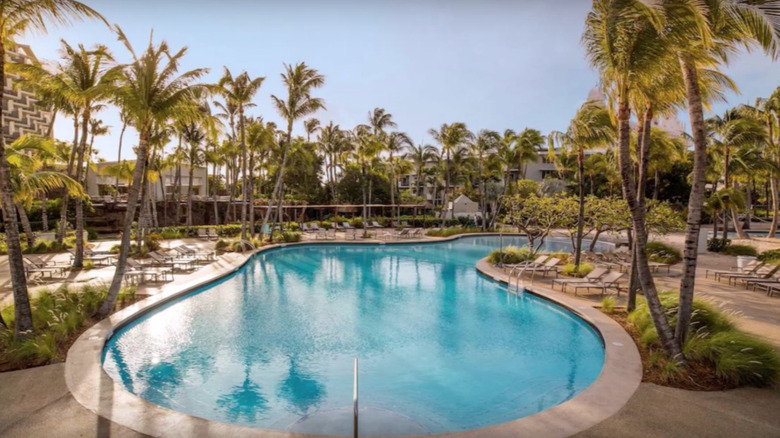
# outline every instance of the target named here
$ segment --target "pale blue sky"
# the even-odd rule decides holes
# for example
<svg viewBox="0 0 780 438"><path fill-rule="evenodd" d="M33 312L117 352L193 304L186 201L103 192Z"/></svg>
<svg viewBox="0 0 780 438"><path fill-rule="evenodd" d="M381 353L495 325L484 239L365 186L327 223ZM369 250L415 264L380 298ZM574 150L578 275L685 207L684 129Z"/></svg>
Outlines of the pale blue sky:
<svg viewBox="0 0 780 438"><path fill-rule="evenodd" d="M164 38L173 48L190 47L181 68L207 67L211 70L206 81L216 81L226 65L236 74L245 69L250 75L267 77L250 114L280 122L268 96L285 94L279 77L283 64L304 61L326 76L326 85L315 93L326 100L327 110L314 115L325 123L331 120L347 129L365 121L368 111L381 106L393 115L399 129L408 133L416 143L430 142L427 129L456 121L465 122L471 130L533 127L542 131L562 130L598 79L596 73L586 63L580 41L584 18L591 2L584 0L559 0L553 1L517 0L448 1L442 0L351 1L149 0L84 0L112 22L121 25L138 51L145 46L152 28L156 42ZM725 71L737 82L743 94L729 97L730 104L753 102L757 96L766 96L780 84L780 65L757 52L736 57ZM40 58L57 59L60 38L74 44L107 43L119 61L128 61L127 52L103 24L92 22L51 29L49 35L24 38ZM104 158L116 160L116 147L121 126L114 108L98 115L113 129L111 135L96 139L96 147ZM61 139L72 139L71 121L59 118L55 133ZM125 145L135 145L138 136L128 129ZM686 115L681 120L688 127ZM300 121L295 130L302 130Z"/></svg>

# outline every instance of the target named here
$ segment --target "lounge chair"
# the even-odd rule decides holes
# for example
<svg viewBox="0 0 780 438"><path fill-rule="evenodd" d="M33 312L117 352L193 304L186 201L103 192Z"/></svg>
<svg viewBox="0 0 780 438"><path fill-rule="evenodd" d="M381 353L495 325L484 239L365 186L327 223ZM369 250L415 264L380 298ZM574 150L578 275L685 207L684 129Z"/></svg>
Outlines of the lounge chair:
<svg viewBox="0 0 780 438"><path fill-rule="evenodd" d="M335 240L336 238L336 230L335 228L333 229L326 230L326 238L329 240Z"/></svg>
<svg viewBox="0 0 780 438"><path fill-rule="evenodd" d="M544 254L538 256L535 260L531 261L526 261L518 263L512 264L505 264L501 266L504 270L508 269L513 270L517 268L526 268L535 266L539 266L543 265L545 261L550 257Z"/></svg>
<svg viewBox="0 0 780 438"><path fill-rule="evenodd" d="M721 274L749 273L751 273L757 269L763 263L757 260L751 260L742 268L734 267L728 270L721 270L707 269L705 272L705 278L708 278L711 273L712 273L716 281Z"/></svg>
<svg viewBox="0 0 780 438"><path fill-rule="evenodd" d="M408 228L404 228L400 231L396 232L397 231L392 231L385 233L381 236L380 237L385 239L390 238L406 238L411 230Z"/></svg>
<svg viewBox="0 0 780 438"><path fill-rule="evenodd" d="M547 277L546 276L548 272L554 272L557 278L558 272L557 266L560 262L560 259L555 257L550 257L546 262L541 265L537 266L533 266L533 268L528 272L533 272L534 274L538 273L542 273L543 277Z"/></svg>
<svg viewBox="0 0 780 438"><path fill-rule="evenodd" d="M300 226L301 231L307 233L308 233L311 231L305 223L301 223Z"/></svg>
<svg viewBox="0 0 780 438"><path fill-rule="evenodd" d="M113 263L115 256L114 254L107 254L103 253L99 254L85 248L84 253L83 259L91 262L98 265L102 265L107 266ZM75 261L76 249L69 249L68 251L71 255L71 264Z"/></svg>
<svg viewBox="0 0 780 438"><path fill-rule="evenodd" d="M208 230L203 228L198 228L197 231L197 237L203 239L207 240L211 240L211 236L209 234Z"/></svg>
<svg viewBox="0 0 780 438"><path fill-rule="evenodd" d="M384 228L376 221L372 221L371 225L370 226L371 228L375 228L379 229L380 228Z"/></svg>
<svg viewBox="0 0 780 438"><path fill-rule="evenodd" d="M597 267L588 274L582 278L569 278L565 279L563 278L559 279L557 278L552 280L552 287L554 288L556 284L560 284L564 293L565 293L567 285L572 284L579 284L592 283L598 281L609 272L609 270L601 267Z"/></svg>
<svg viewBox="0 0 780 438"><path fill-rule="evenodd" d="M738 280L744 282L744 286L748 289L755 291L759 289L766 290L768 287L780 285L780 268L769 277L764 279L752 279L748 278Z"/></svg>
<svg viewBox="0 0 780 438"><path fill-rule="evenodd" d="M355 229L347 222L342 222L341 227L342 228L346 230L353 229Z"/></svg>
<svg viewBox="0 0 780 438"><path fill-rule="evenodd" d="M163 281L166 281L169 274L170 274L172 282L174 278L173 268L153 268L143 265L132 259L128 259L127 262L128 269L125 274L129 278L136 278L140 277L141 283L145 281L147 276L153 279L154 282L158 282L161 276L163 277Z"/></svg>
<svg viewBox="0 0 780 438"><path fill-rule="evenodd" d="M422 228L416 228L408 234L408 238L422 238L423 236L423 232Z"/></svg>
<svg viewBox="0 0 780 438"><path fill-rule="evenodd" d="M181 257L186 258L190 258L196 261L201 262L208 262L216 260L216 253L213 251L203 251L197 248L189 247L185 245L181 245L173 248Z"/></svg>
<svg viewBox="0 0 780 438"><path fill-rule="evenodd" d="M154 262L152 263L158 266L169 267L174 269L187 270L194 270L195 266L194 261L190 259L181 259L158 251L147 254Z"/></svg>
<svg viewBox="0 0 780 438"><path fill-rule="evenodd" d="M23 257L24 268L26 276L29 280L33 274L40 274L42 279L46 274L53 280L55 273L60 277L64 277L68 269L68 266L58 266L42 263L37 263L29 258L27 257Z"/></svg>
<svg viewBox="0 0 780 438"><path fill-rule="evenodd" d="M220 237L218 232L217 230L213 228L209 228L208 231L207 235L212 239L216 240Z"/></svg>
<svg viewBox="0 0 780 438"><path fill-rule="evenodd" d="M321 229L319 227L316 223L312 223L309 225L309 229L313 232L317 232Z"/></svg>
<svg viewBox="0 0 780 438"><path fill-rule="evenodd" d="M356 240L357 238L357 229L353 228L349 229L345 229L345 239L348 240Z"/></svg>
<svg viewBox="0 0 780 438"><path fill-rule="evenodd" d="M620 290L618 281L626 274L618 271L611 271L598 280L586 283L572 284L574 290L574 294L576 297L578 289L601 289L602 295L606 294L607 289L615 287L619 296Z"/></svg>
<svg viewBox="0 0 780 438"><path fill-rule="evenodd" d="M315 238L319 240L321 239L323 240L327 238L326 230L324 229L318 229L316 233Z"/></svg>
<svg viewBox="0 0 780 438"><path fill-rule="evenodd" d="M774 272L778 270L778 267L776 265L766 264L756 270L753 274L732 275L728 277L729 283L736 286L739 281L743 282L746 286L748 281L758 281L769 280Z"/></svg>
<svg viewBox="0 0 780 438"><path fill-rule="evenodd" d="M724 279L727 279L728 283L732 285L732 280L738 278L754 277L758 277L767 278L777 267L773 265L768 265L761 263L755 269L750 272L742 273L737 272L725 273L720 273L717 278L718 282Z"/></svg>

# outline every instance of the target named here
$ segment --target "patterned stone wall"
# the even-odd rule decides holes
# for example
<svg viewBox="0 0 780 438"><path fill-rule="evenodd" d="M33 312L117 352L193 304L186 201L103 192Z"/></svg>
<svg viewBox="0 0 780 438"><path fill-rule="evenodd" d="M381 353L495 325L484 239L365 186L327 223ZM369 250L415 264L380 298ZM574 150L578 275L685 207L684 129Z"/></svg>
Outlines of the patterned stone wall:
<svg viewBox="0 0 780 438"><path fill-rule="evenodd" d="M17 78L11 75L5 75L5 88L2 100L3 114L3 133L7 144L24 134L31 134L46 135L52 115L50 111L46 111L37 105L37 101L32 93L20 89L15 91L13 84ZM29 63L38 62L29 46L18 44L13 51L7 51L7 60L18 63Z"/></svg>

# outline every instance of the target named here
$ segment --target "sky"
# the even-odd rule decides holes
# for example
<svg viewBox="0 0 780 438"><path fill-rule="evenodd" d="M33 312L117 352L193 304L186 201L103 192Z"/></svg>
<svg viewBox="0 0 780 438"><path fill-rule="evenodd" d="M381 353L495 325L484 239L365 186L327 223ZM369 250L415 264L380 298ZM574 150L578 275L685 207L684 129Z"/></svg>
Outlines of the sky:
<svg viewBox="0 0 780 438"><path fill-rule="evenodd" d="M266 77L249 113L284 126L269 97L286 95L280 77L284 65L304 61L325 76L325 85L312 94L324 99L327 109L314 114L323 124L332 121L347 130L365 121L374 107L384 108L416 144L432 142L427 131L444 123L465 122L472 131L535 128L544 133L563 129L598 81L596 72L588 65L580 39L590 2L586 0L478 0L336 0L332 1L300 0L277 1L253 0L82 0L124 30L137 52L147 46L152 29L155 43L165 39L172 49L188 46L180 71L208 67L204 82L217 82L225 65L233 72ZM28 35L19 41L31 45L39 59L58 60L61 38L73 45L107 44L119 63L129 61L129 54L104 23L95 21L77 23L69 27L51 27L46 35ZM756 97L767 96L780 84L780 65L758 51L737 55L724 70L740 86L740 95L728 95L728 104L753 103ZM115 108L109 108L96 115L112 128L110 134L95 139L95 147L106 160L116 160L121 123ZM58 116L54 136L72 141L72 121ZM137 144L137 133L128 128L124 145ZM718 104L712 110L721 113L728 105ZM302 120L295 125L295 133L302 134ZM681 120L687 128L687 114L681 113ZM126 145L123 158L129 158Z"/></svg>

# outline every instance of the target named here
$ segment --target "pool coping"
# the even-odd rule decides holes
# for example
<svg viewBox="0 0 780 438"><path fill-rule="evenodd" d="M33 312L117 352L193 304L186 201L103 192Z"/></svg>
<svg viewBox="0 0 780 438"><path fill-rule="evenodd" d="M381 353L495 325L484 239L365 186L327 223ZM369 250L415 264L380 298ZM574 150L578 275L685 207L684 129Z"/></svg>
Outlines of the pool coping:
<svg viewBox="0 0 780 438"><path fill-rule="evenodd" d="M86 330L74 343L68 352L65 365L65 378L68 389L80 404L99 416L145 434L157 437L245 436L263 438L326 437L326 435L315 435L246 427L203 419L157 405L129 392L106 373L102 366L102 351L107 341L115 332L141 315L236 272L258 254L271 250L290 246L332 244L364 245L369 244L421 244L437 243L475 236L494 236L500 233L470 233L443 238L386 242L368 241L309 241L265 246L246 255L234 253L220 261L228 262L223 266L217 266L211 276L194 278L190 281L166 285L160 293L149 297L115 313ZM622 408L638 387L642 376L641 360L632 339L619 324L596 309L556 293L551 294L535 287L534 294L560 305L592 325L603 339L605 348L605 362L599 377L588 387L570 400L530 416L483 428L466 431L421 435L453 438L525 436L565 437L584 430L604 420ZM489 265L484 259L477 262L476 269L482 274L506 285L507 274ZM509 237L518 233L503 233Z"/></svg>

